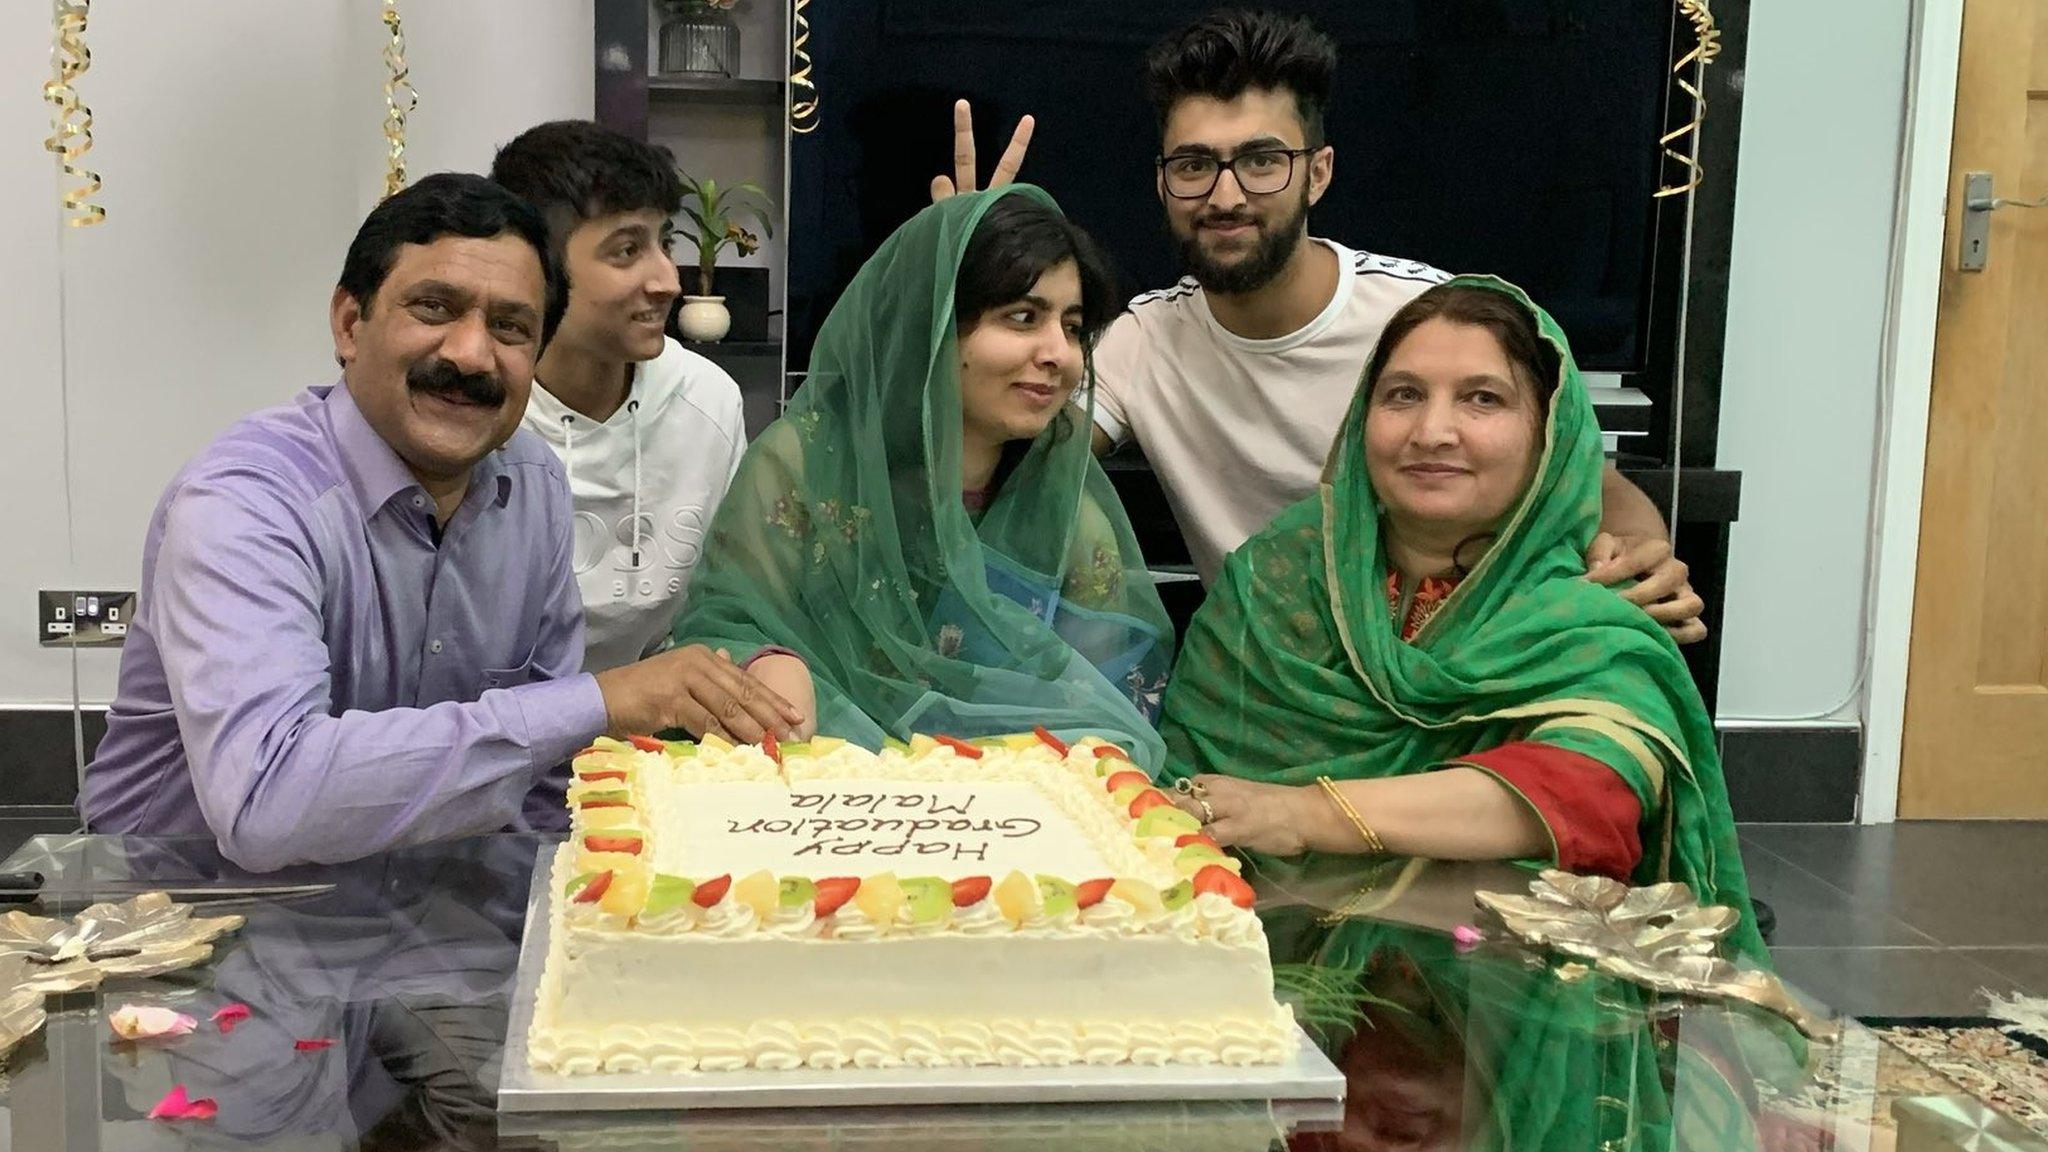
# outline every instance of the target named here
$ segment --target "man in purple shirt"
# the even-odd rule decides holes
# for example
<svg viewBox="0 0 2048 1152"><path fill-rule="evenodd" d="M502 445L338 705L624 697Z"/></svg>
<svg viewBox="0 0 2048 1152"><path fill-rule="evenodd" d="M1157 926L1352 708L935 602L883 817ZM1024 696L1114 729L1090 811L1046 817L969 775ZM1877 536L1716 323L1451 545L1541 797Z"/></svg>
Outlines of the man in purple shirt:
<svg viewBox="0 0 2048 1152"><path fill-rule="evenodd" d="M153 516L144 549L140 607L129 634L107 733L89 770L81 806L94 831L213 836L226 857L253 870L357 858L400 845L503 828L562 827L566 761L596 735L682 727L756 740L765 728L788 731L796 711L718 653L685 648L593 676L580 672L585 639L572 563L572 503L560 463L533 433L520 429L537 357L562 316L567 291L539 212L482 176L439 173L386 200L368 215L351 246L329 311L342 380L240 421L171 481Z"/></svg>

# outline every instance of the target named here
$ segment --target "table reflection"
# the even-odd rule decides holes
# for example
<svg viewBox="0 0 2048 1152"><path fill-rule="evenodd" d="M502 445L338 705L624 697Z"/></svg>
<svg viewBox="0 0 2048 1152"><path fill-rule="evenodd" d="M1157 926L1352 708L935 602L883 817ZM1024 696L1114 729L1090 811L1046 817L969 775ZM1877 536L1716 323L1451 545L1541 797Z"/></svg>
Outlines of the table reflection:
<svg viewBox="0 0 2048 1152"><path fill-rule="evenodd" d="M1450 933L1473 920L1475 891L1524 891L1529 875L1509 867L1380 860L1260 861L1250 868L1285 997L1347 1077L1345 1103L1276 1108L1263 1102L747 1110L690 1113L499 1114L496 1095L530 881L542 838L503 835L405 850L347 865L251 876L201 841L76 836L34 840L0 867L44 873L43 913L69 915L87 903L156 888L248 921L204 966L164 977L122 980L53 1002L49 1030L13 1055L1 1104L18 1147L67 1149L180 1144L244 1148L894 1148L1339 1149L1390 1152L1430 1149L1785 1149L1884 1145L1889 1136L1860 1053L1875 1039L1853 1027L1836 1046L1813 1047L1776 1019L1748 1008L1661 997L1598 975L1564 979L1556 961L1495 941L1461 953ZM171 1006L202 1021L195 1034L172 1042L112 1043L104 1017L123 1003ZM216 1120L172 1125L145 1117L174 1083L219 1102ZM248 1004L251 1017L226 1036L209 1019L227 1003ZM324 1051L295 1051L300 1039L333 1039Z"/></svg>

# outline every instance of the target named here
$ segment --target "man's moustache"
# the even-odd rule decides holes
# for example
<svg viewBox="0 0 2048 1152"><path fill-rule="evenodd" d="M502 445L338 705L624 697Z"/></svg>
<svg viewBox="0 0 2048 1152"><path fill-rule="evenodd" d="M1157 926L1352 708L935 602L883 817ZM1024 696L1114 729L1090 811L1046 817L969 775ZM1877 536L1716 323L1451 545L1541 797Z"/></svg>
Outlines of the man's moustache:
<svg viewBox="0 0 2048 1152"><path fill-rule="evenodd" d="M407 373L407 385L411 390L455 396L473 403L489 406L502 404L507 394L503 384L489 373L463 373L448 361L439 359L413 366Z"/></svg>

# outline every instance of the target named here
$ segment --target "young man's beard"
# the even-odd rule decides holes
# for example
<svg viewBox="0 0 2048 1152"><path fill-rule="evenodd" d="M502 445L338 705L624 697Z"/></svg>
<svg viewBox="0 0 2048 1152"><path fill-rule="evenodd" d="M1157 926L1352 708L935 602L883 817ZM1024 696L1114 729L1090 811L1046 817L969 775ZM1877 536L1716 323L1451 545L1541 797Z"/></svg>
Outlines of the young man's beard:
<svg viewBox="0 0 2048 1152"><path fill-rule="evenodd" d="M1184 268L1207 291L1227 295L1243 294L1262 288L1278 276L1292 257L1305 235L1305 218L1309 206L1305 186L1293 212L1267 227L1248 215L1243 218L1253 222L1257 239L1251 253L1229 264L1212 261L1202 247L1199 227L1192 227L1186 237L1174 232L1172 236Z"/></svg>

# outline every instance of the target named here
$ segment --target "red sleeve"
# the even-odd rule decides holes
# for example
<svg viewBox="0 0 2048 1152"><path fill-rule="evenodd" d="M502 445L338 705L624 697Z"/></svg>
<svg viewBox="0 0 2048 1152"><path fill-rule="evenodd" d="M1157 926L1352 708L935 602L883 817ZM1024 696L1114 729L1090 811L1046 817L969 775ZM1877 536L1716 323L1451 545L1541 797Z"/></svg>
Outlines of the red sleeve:
<svg viewBox="0 0 2048 1152"><path fill-rule="evenodd" d="M769 645L761 648L740 665L743 670L750 670L755 663L765 657L772 655L783 655L802 659L800 654L790 649L774 645Z"/></svg>
<svg viewBox="0 0 2048 1152"><path fill-rule="evenodd" d="M1521 795L1536 811L1549 830L1557 849L1557 867L1570 872L1599 874L1627 881L1643 855L1638 828L1642 808L1634 792L1612 768L1589 756L1533 741L1520 741L1461 759L1489 771Z"/></svg>

